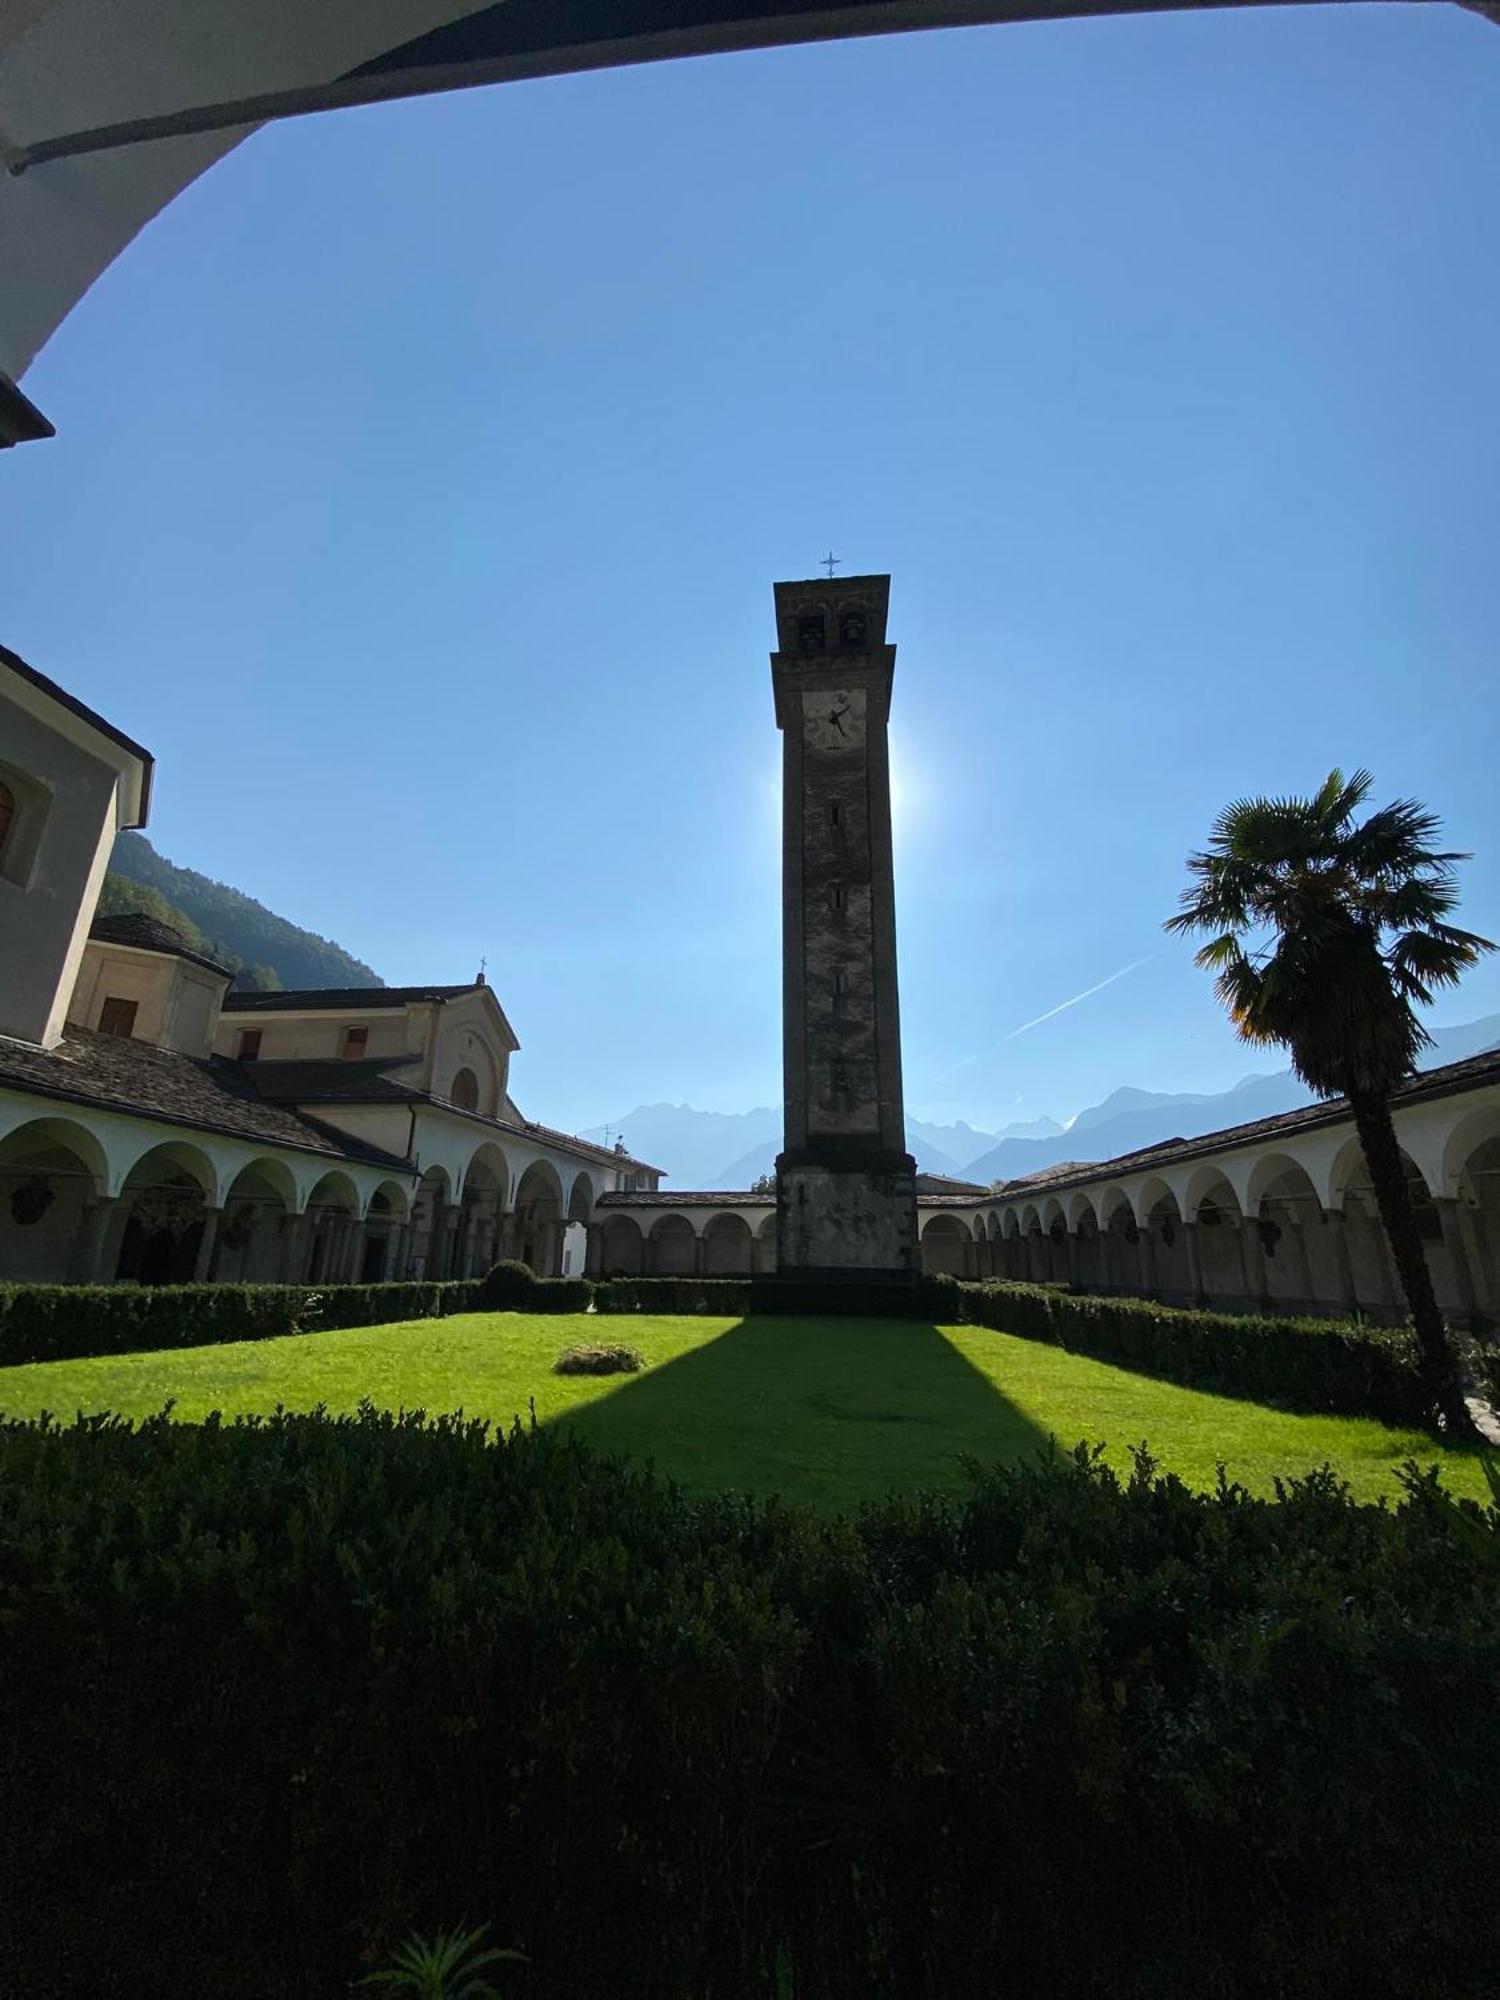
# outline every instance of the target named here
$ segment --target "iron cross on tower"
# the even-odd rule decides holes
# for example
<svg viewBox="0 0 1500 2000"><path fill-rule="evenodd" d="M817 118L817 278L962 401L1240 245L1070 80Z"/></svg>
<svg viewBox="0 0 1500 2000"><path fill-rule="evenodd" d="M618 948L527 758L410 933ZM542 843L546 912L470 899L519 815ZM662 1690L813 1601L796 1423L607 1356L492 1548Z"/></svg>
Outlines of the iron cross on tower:
<svg viewBox="0 0 1500 2000"><path fill-rule="evenodd" d="M826 573L830 581L833 580L835 567L841 564L843 559L839 558L830 550L820 561L826 569Z"/></svg>

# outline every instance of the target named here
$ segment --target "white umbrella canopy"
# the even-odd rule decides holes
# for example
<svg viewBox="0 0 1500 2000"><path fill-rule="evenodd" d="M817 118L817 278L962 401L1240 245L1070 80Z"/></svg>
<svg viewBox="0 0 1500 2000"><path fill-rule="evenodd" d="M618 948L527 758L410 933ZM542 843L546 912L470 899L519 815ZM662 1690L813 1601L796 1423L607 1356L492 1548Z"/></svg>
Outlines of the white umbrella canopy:
<svg viewBox="0 0 1500 2000"><path fill-rule="evenodd" d="M38 352L91 284L156 213L263 121L352 105L574 70L756 46L931 27L1201 7L1205 0L796 0L495 0L180 0L3 0L0 10L0 321L0 446L46 436L52 428L16 386ZM1500 0L1458 0L1499 22ZM1268 0L1218 0L1227 5L1268 4Z"/></svg>

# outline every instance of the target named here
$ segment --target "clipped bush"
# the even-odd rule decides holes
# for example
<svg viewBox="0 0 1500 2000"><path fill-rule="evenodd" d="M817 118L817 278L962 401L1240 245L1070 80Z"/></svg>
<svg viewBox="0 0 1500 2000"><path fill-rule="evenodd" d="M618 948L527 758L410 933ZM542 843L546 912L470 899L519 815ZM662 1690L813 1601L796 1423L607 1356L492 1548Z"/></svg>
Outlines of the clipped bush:
<svg viewBox="0 0 1500 2000"><path fill-rule="evenodd" d="M646 1364L639 1350L624 1344L592 1344L574 1346L564 1349L553 1366L553 1373L597 1375L638 1372Z"/></svg>
<svg viewBox="0 0 1500 2000"><path fill-rule="evenodd" d="M541 1313L581 1313L589 1311L594 1293L593 1281L583 1277L567 1278L537 1279L529 1296L525 1310Z"/></svg>
<svg viewBox="0 0 1500 2000"><path fill-rule="evenodd" d="M898 1317L957 1321L961 1316L958 1281L942 1277L919 1277L908 1280L806 1280L767 1276L744 1278L682 1276L620 1277L595 1283L594 1302L599 1313L634 1312L742 1317L748 1314L777 1313L806 1317Z"/></svg>
<svg viewBox="0 0 1500 2000"><path fill-rule="evenodd" d="M537 1280L530 1266L519 1259L507 1259L494 1264L479 1282L479 1309L489 1311L518 1311L526 1309Z"/></svg>
<svg viewBox="0 0 1500 2000"><path fill-rule="evenodd" d="M322 2000L390 1960L402 1937L479 1913L530 1962L516 1986L535 2000L760 2000L777 1991L832 2000L1211 1995L1220 2000L1488 2000L1494 1967L1475 1935L1500 1870L1488 1745L1500 1739L1500 1601L1490 1560L1421 1477L1392 1508L1357 1507L1326 1473L1262 1501L1231 1485L1200 1496L1143 1463L1123 1482L1085 1453L979 1474L967 1499L897 1497L838 1523L734 1496L692 1503L642 1469L596 1458L556 1429L491 1439L481 1424L366 1412L206 1424L0 1425L0 1882L4 1990L30 2000L211 1994L218 2000Z"/></svg>
<svg viewBox="0 0 1500 2000"><path fill-rule="evenodd" d="M1409 1329L1390 1329L1338 1321L1233 1315L1164 1305L1145 1299L1072 1293L1042 1286L999 1281L959 1286L962 1317L970 1323L1048 1343L1181 1384L1305 1411L1374 1415L1395 1422L1425 1422L1415 1339Z"/></svg>
<svg viewBox="0 0 1500 2000"><path fill-rule="evenodd" d="M163 1286L0 1285L0 1365L234 1342L433 1317L474 1309L479 1280L442 1283L414 1282L369 1285L307 1286L218 1284Z"/></svg>

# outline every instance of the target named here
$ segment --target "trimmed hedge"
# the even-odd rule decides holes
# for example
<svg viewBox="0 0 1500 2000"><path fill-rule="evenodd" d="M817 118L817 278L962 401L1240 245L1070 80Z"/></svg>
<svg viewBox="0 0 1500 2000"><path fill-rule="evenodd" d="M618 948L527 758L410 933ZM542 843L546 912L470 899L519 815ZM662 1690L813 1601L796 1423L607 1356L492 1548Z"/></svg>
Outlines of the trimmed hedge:
<svg viewBox="0 0 1500 2000"><path fill-rule="evenodd" d="M1392 1329L1323 1320L1240 1316L1166 1306L1147 1300L1083 1294L1004 1281L961 1285L962 1315L969 1323L1047 1343L1191 1387L1249 1398L1301 1411L1374 1415L1394 1422L1426 1422L1429 1416L1421 1393L1417 1345L1410 1329Z"/></svg>
<svg viewBox="0 0 1500 2000"><path fill-rule="evenodd" d="M327 1286L205 1284L173 1286L0 1285L0 1365L242 1341L439 1316L474 1309L478 1280Z"/></svg>
<svg viewBox="0 0 1500 2000"><path fill-rule="evenodd" d="M1231 1485L1201 1496L1143 1466L1124 1484L1085 1452L979 1476L967 1501L897 1498L841 1523L731 1497L691 1504L647 1472L596 1459L559 1432L487 1441L482 1425L365 1413L220 1424L0 1425L0 1955L6 1991L30 2000L211 1994L220 2000L328 2000L409 1930L480 1921L532 1960L504 1983L517 2000L763 2000L772 1992L837 2000L1089 2000L1194 1995L1237 2000L1481 2000L1494 1986L1481 1926L1500 1874L1500 1831L1485 1746L1500 1740L1500 1606L1484 1515L1466 1502L1461 1525L1422 1479L1393 1510L1355 1506L1326 1473L1262 1502Z"/></svg>
<svg viewBox="0 0 1500 2000"><path fill-rule="evenodd" d="M743 1317L749 1314L778 1313L809 1317L835 1316L958 1319L959 1286L955 1280L927 1276L904 1281L850 1279L846 1281L799 1280L768 1276L749 1278L681 1277L623 1277L594 1283L594 1303L599 1313L680 1313Z"/></svg>

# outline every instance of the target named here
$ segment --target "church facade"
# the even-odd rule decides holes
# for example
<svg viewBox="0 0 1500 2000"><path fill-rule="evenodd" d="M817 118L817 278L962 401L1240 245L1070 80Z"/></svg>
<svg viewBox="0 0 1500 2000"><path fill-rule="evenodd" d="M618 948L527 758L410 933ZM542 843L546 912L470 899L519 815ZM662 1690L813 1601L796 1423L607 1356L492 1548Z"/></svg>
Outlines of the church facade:
<svg viewBox="0 0 1500 2000"><path fill-rule="evenodd" d="M524 1118L510 1094L509 1065L519 1041L484 976L462 985L233 994L228 969L191 949L177 931L142 914L99 918L94 913L116 832L146 824L153 771L150 753L13 654L0 649L0 1281L333 1282L468 1276L511 1254L549 1275L583 1268L587 1227L604 1193L653 1190L661 1176L651 1165Z"/></svg>

